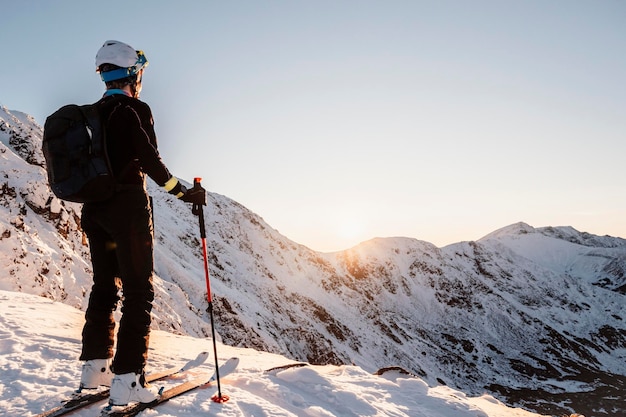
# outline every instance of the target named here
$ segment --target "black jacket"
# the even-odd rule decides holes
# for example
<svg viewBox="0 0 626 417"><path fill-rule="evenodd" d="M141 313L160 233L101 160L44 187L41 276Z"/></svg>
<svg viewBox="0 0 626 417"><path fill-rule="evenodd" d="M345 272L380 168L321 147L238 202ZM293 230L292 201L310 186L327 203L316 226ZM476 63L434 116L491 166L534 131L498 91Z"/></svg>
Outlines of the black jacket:
<svg viewBox="0 0 626 417"><path fill-rule="evenodd" d="M116 94L102 98L99 104L100 113L105 127L108 155L116 180L120 184L144 185L146 174L159 185L163 186L172 176L162 161L158 151L151 110L147 104L137 99L120 94Z"/></svg>

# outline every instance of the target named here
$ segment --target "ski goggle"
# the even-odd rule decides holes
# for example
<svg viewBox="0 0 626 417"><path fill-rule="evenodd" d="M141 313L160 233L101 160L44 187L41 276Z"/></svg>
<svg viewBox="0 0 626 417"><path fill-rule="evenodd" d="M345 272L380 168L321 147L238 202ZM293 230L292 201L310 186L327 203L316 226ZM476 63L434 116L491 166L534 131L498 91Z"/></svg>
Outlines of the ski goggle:
<svg viewBox="0 0 626 417"><path fill-rule="evenodd" d="M148 62L146 57L143 51L137 51L137 59L136 63L132 66L127 68L121 68L110 71L100 73L102 81L107 82L125 78L136 75L143 69L148 66Z"/></svg>

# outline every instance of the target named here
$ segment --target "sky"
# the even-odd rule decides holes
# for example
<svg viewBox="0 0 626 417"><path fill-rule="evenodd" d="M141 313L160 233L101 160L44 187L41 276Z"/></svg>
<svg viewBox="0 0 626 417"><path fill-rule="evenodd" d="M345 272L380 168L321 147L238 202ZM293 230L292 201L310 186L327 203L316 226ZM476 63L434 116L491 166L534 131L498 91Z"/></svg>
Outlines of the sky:
<svg viewBox="0 0 626 417"><path fill-rule="evenodd" d="M534 226L570 226L593 234L626 237L626 200L622 169L626 146L626 2L615 0L577 0L299 1L124 1L0 0L1 23L0 105L33 115L42 126L48 114L65 104L95 102L105 90L94 65L95 54L105 40L118 39L144 51L150 63L145 73L141 98L152 107L162 158L173 174L189 182L200 176L206 189L230 197L255 212L285 236L320 252L342 250L374 237L408 236L440 246L478 238L520 220Z"/></svg>

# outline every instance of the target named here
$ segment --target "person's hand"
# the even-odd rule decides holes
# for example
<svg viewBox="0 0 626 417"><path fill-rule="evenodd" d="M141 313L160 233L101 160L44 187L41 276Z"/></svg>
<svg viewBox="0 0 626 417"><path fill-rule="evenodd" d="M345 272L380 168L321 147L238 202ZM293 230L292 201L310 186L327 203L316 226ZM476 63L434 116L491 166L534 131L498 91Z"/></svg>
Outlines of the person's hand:
<svg viewBox="0 0 626 417"><path fill-rule="evenodd" d="M194 187L187 190L180 199L185 202L189 203L196 204L206 205L206 191L202 186L195 185Z"/></svg>

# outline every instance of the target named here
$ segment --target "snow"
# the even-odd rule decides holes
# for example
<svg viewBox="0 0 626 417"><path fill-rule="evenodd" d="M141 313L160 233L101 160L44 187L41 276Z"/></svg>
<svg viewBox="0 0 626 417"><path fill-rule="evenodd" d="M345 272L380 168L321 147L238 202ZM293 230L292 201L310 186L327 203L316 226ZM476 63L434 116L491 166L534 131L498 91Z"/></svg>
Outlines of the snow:
<svg viewBox="0 0 626 417"><path fill-rule="evenodd" d="M535 229L528 225L522 223L518 223L494 232L482 238L480 242L495 240L501 245L505 246L520 255L556 273L564 272L574 277L581 278L597 276L605 264L607 256L611 254L615 257L623 256L624 247L602 248L602 254L594 247L589 247L577 242L564 240L562 236L556 237L551 237L541 233L541 229ZM558 232L566 233L569 228L561 227ZM572 231L572 239L581 233Z"/></svg>
<svg viewBox="0 0 626 417"><path fill-rule="evenodd" d="M171 400L155 409L142 411L141 416L247 416L294 416L327 417L336 416L445 417L528 417L540 415L507 407L489 395L470 397L459 391L445 386L429 387L422 379L391 370L378 377L356 366L304 366L269 372L264 370L294 362L279 355L217 344L219 362L235 356L241 359L237 372L221 378L221 391L231 399L222 405L209 400L216 392L216 386L201 388ZM32 416L56 406L78 386L81 365L78 361L83 314L80 310L42 297L10 291L0 291L0 373L0 416ZM148 372L184 363L195 358L198 352L213 349L209 339L177 335L156 329L152 332ZM77 417L95 415L107 402L102 402L73 413ZM214 359L212 355L208 362L188 373L211 372ZM157 384L167 386L181 382L182 377L174 377Z"/></svg>

